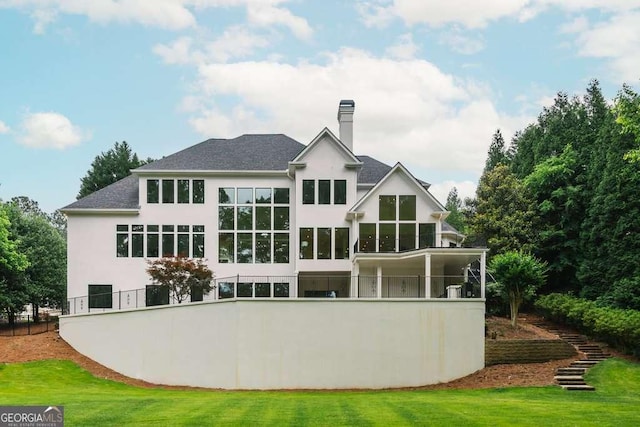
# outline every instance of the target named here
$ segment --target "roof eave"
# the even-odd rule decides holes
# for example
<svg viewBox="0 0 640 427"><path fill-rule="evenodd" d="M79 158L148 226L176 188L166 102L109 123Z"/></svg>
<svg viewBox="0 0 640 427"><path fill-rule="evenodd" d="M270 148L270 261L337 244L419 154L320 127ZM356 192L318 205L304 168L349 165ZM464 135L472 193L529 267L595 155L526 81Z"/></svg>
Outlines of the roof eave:
<svg viewBox="0 0 640 427"><path fill-rule="evenodd" d="M135 216L139 214L140 207L136 208L64 208L59 211L68 216L71 215L107 215L130 216Z"/></svg>

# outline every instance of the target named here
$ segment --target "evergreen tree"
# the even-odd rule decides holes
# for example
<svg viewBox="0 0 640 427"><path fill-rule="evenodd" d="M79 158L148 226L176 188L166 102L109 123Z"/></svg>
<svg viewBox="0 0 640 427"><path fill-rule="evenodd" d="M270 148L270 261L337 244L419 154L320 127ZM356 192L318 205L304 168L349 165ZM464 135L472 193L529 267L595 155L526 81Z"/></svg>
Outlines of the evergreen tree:
<svg viewBox="0 0 640 427"><path fill-rule="evenodd" d="M77 200L90 194L122 179L130 175L131 171L153 160L147 158L147 161L141 161L136 154L132 152L131 148L125 140L122 143L116 142L113 148L96 156L91 165L91 169L88 170L86 176L81 179L81 185Z"/></svg>
<svg viewBox="0 0 640 427"><path fill-rule="evenodd" d="M500 130L501 129L497 129L492 138L492 141L489 148L484 170L483 173L484 174L494 169L497 165L502 164L508 164L507 152L505 146L505 142Z"/></svg>
<svg viewBox="0 0 640 427"><path fill-rule="evenodd" d="M458 195L457 188L453 187L448 194L447 199L445 206L445 209L450 212L450 213L446 220L448 223L461 233L466 233L466 227L464 214L462 211L462 202Z"/></svg>

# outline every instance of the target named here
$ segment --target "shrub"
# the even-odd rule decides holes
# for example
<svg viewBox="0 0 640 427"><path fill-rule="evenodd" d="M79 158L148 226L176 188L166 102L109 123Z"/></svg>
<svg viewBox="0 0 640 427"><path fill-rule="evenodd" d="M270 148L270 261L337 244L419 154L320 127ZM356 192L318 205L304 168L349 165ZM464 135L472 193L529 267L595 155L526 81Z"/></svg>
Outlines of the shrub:
<svg viewBox="0 0 640 427"><path fill-rule="evenodd" d="M552 320L572 325L576 327L584 333L598 338L623 351L632 353L640 356L640 311L634 310L599 306L596 302L561 294L550 294L538 298L535 304L536 308L541 311L544 316Z"/></svg>

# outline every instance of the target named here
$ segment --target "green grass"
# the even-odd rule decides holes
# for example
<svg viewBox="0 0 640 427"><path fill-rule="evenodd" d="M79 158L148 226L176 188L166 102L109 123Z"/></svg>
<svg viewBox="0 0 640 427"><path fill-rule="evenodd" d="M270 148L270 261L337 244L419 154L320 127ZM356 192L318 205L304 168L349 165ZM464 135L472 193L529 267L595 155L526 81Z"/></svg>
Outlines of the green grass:
<svg viewBox="0 0 640 427"><path fill-rule="evenodd" d="M0 365L0 405L65 405L65 426L87 426L160 425L164 426L201 425L330 425L395 426L399 425L514 426L640 426L640 365L613 358L591 369L588 374L588 382L597 387L597 392L568 392L556 387L522 388L503 388L482 390L305 392L260 392L188 391L139 388L96 378L69 361L49 361Z"/></svg>

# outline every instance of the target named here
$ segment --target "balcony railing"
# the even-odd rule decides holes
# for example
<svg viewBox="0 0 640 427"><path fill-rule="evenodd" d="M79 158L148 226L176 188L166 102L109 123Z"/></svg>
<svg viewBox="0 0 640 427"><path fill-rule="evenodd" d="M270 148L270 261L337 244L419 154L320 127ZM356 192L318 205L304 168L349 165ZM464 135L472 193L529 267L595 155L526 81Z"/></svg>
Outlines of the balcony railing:
<svg viewBox="0 0 640 427"><path fill-rule="evenodd" d="M213 289L208 294L194 289L187 301L180 302L172 295L168 287L149 285L143 288L69 298L64 309L64 314L75 314L124 310L147 307L194 303L205 301L221 301L233 299L250 299L273 300L313 298L360 299L476 299L483 297L480 283L465 282L464 276L392 276L302 275L296 276L247 276L239 275L216 279Z"/></svg>

